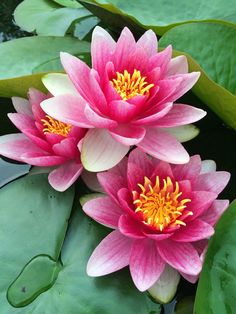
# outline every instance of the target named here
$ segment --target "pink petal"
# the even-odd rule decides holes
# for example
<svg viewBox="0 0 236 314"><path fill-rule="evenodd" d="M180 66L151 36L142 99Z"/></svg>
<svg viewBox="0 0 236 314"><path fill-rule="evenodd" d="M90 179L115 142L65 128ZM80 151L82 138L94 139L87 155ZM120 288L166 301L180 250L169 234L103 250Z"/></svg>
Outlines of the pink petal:
<svg viewBox="0 0 236 314"><path fill-rule="evenodd" d="M123 100L114 100L109 103L109 112L110 117L118 122L123 123L128 122L133 118L137 111L137 109L135 105Z"/></svg>
<svg viewBox="0 0 236 314"><path fill-rule="evenodd" d="M68 135L68 138L74 138L74 140L79 141L84 137L87 131L87 129L82 128L73 126L72 127Z"/></svg>
<svg viewBox="0 0 236 314"><path fill-rule="evenodd" d="M41 103L41 106L46 113L56 119L65 123L71 124L80 127L89 128L93 127L85 115L84 111L86 104L85 100L81 97L68 94L69 95L60 95L46 100Z"/></svg>
<svg viewBox="0 0 236 314"><path fill-rule="evenodd" d="M43 154L44 154L44 151L42 150L30 140L23 134L19 133L15 134L13 134L5 135L0 137L0 154L5 157L7 157L11 159L23 162L22 155L26 153L27 152L37 152Z"/></svg>
<svg viewBox="0 0 236 314"><path fill-rule="evenodd" d="M177 164L183 164L189 162L189 155L180 143L171 135L165 132L152 128L146 130L146 135L142 141L137 144L140 149L154 157L167 162Z"/></svg>
<svg viewBox="0 0 236 314"><path fill-rule="evenodd" d="M120 162L120 161L127 153L129 149L129 146L126 146L114 140L108 132L107 130L103 129L90 129L86 134L84 138L82 146L81 159L85 169L89 171L95 172L102 171L109 169L113 167Z"/></svg>
<svg viewBox="0 0 236 314"><path fill-rule="evenodd" d="M90 190L98 192L104 193L104 191L99 182L98 183L97 175L96 173L85 171L87 170L84 170L81 176L82 179Z"/></svg>
<svg viewBox="0 0 236 314"><path fill-rule="evenodd" d="M181 165L177 165L173 167L173 173L176 180L186 180L184 179L192 180L196 179L199 175L201 168L201 159L199 155L194 155L196 156L191 156L189 161L187 164Z"/></svg>
<svg viewBox="0 0 236 314"><path fill-rule="evenodd" d="M87 267L87 274L94 277L101 276L114 272L123 268L129 264L131 246L132 240L124 236L117 230L111 233L104 239L100 243L96 248L92 254L88 262Z"/></svg>
<svg viewBox="0 0 236 314"><path fill-rule="evenodd" d="M119 218L124 214L123 210L109 197L98 197L87 202L83 205L83 209L86 214L96 221L111 228L116 228L118 225Z"/></svg>
<svg viewBox="0 0 236 314"><path fill-rule="evenodd" d="M179 182L179 186L180 190L182 192L182 196L184 199L184 197L188 198L188 197L192 191L192 185L190 180L180 180L182 181L177 181Z"/></svg>
<svg viewBox="0 0 236 314"><path fill-rule="evenodd" d="M169 76L179 74L184 74L188 73L188 64L186 56L182 55L171 59L170 63L169 63L166 75Z"/></svg>
<svg viewBox="0 0 236 314"><path fill-rule="evenodd" d="M171 240L181 242L192 242L204 239L204 238L208 238L214 234L214 228L212 228L212 226L202 220L196 219L192 221L187 223L186 226L181 226L179 230L177 230L171 238Z"/></svg>
<svg viewBox="0 0 236 314"><path fill-rule="evenodd" d="M66 159L60 156L56 156L50 155L51 156L46 155L42 155L42 153L38 152L40 153L33 151L35 152L27 152L23 154L22 155L21 160L26 163L36 166L44 166L46 167L51 166L55 166L60 165L66 162Z"/></svg>
<svg viewBox="0 0 236 314"><path fill-rule="evenodd" d="M70 79L75 86L81 96L87 101L89 101L91 92L90 87L90 68L82 61L80 59L69 54L64 52L61 52L60 57L61 55L61 62L64 68Z"/></svg>
<svg viewBox="0 0 236 314"><path fill-rule="evenodd" d="M156 233L152 233L144 232L145 236L153 240L157 241L161 241L166 239L172 236L172 233L164 233L160 234Z"/></svg>
<svg viewBox="0 0 236 314"><path fill-rule="evenodd" d="M83 169L82 165L73 161L69 161L51 172L50 173L48 177L49 182L52 187L56 190L62 192L68 189L77 179L80 175Z"/></svg>
<svg viewBox="0 0 236 314"><path fill-rule="evenodd" d="M154 110L158 109L158 107L162 104L169 102L173 102L172 98L173 99L172 95L177 91L178 91L179 87L184 79L180 77L176 78L174 78L170 77L163 80L160 80L158 83L159 88L158 92L154 98L153 98L151 104L150 102L150 107Z"/></svg>
<svg viewBox="0 0 236 314"><path fill-rule="evenodd" d="M122 177L125 179L127 175L127 168L128 158L125 156L117 165L109 170L110 173L113 173ZM126 180L124 181L126 182ZM126 185L126 183L124 184Z"/></svg>
<svg viewBox="0 0 236 314"><path fill-rule="evenodd" d="M168 177L173 178L173 174L172 172L171 165L169 163L162 161L160 161L154 169L152 175L151 179L153 179L155 183L156 176L159 176L160 179L166 179Z"/></svg>
<svg viewBox="0 0 236 314"><path fill-rule="evenodd" d="M229 205L229 201L227 200L215 200L212 205L200 218L204 221L212 226L214 226L217 222L221 216L228 207Z"/></svg>
<svg viewBox="0 0 236 314"><path fill-rule="evenodd" d="M134 52L136 47L136 43L132 33L131 32L126 26L122 31L118 40L116 44L116 47L114 53L114 63L115 67L118 72L123 72L125 68L126 69L128 64L127 62L129 55L133 53Z"/></svg>
<svg viewBox="0 0 236 314"><path fill-rule="evenodd" d="M119 125L118 127L110 129L110 133L113 138L117 141L125 145L126 145L130 146L135 145L141 141L144 138L146 131L144 128L130 125Z"/></svg>
<svg viewBox="0 0 236 314"><path fill-rule="evenodd" d="M140 291L144 291L148 289L157 281L164 269L165 263L158 253L156 246L154 241L148 239L140 240L141 239L134 241L131 252L130 261L130 270L132 278L136 286Z"/></svg>
<svg viewBox="0 0 236 314"><path fill-rule="evenodd" d="M16 111L16 112L27 115L33 118L32 107L29 101L26 99L19 97L12 97L12 102L14 107Z"/></svg>
<svg viewBox="0 0 236 314"><path fill-rule="evenodd" d="M54 144L61 143L59 142L63 140L64 138L65 140L65 137L61 135L57 134L49 133L45 133L44 135L48 143L52 145L53 146Z"/></svg>
<svg viewBox="0 0 236 314"><path fill-rule="evenodd" d="M87 119L92 126L98 128L112 128L117 126L117 122L111 119L107 118L104 117L98 114L91 108L90 108L88 104L87 104L85 108L84 113Z"/></svg>
<svg viewBox="0 0 236 314"><path fill-rule="evenodd" d="M92 69L92 70L83 62L79 59L67 53L61 53L61 61L65 70L81 96L90 104L93 109L97 108L102 112L107 109L107 105L105 97L98 83L99 76L96 70Z"/></svg>
<svg viewBox="0 0 236 314"><path fill-rule="evenodd" d="M86 98L84 99L88 99L90 102L91 107L96 111L96 109L103 114L107 114L108 112L108 106L107 101L103 92L100 85L100 79L98 74L96 70L92 69L91 69L89 77L89 91L87 91Z"/></svg>
<svg viewBox="0 0 236 314"><path fill-rule="evenodd" d="M36 128L33 129L24 129L23 133L34 143L40 148L46 152L52 154L52 146L44 139L40 137L42 136Z"/></svg>
<svg viewBox="0 0 236 314"><path fill-rule="evenodd" d="M157 242L157 248L160 255L163 259L168 264L179 271L191 275L198 275L202 267L202 263L199 256L197 252L194 248L190 243L180 243L169 240L165 240L163 241Z"/></svg>
<svg viewBox="0 0 236 314"><path fill-rule="evenodd" d="M174 104L171 110L162 118L158 120L157 125L160 127L171 127L176 126L183 125L195 122L203 118L206 114L206 112L202 110L188 105L180 104Z"/></svg>
<svg viewBox="0 0 236 314"><path fill-rule="evenodd" d="M187 208L188 210L193 212L193 215L186 218L186 221L190 221L195 219L201 215L207 210L209 209L209 208L215 200L217 198L217 194L212 192L202 191L195 191L191 193L189 197L191 200L190 204L189 202Z"/></svg>
<svg viewBox="0 0 236 314"><path fill-rule="evenodd" d="M146 175L143 169L136 165L136 164L130 162L129 161L128 166L127 174L128 186L131 192L132 191L134 190L137 191L137 190L141 192L141 190L138 186L138 184L144 184L144 179Z"/></svg>
<svg viewBox="0 0 236 314"><path fill-rule="evenodd" d="M106 32L102 27L96 26L93 32L92 37L91 47L92 63L93 68L98 71L101 76L104 71L104 68L106 64L110 59L111 61L111 56L115 48L116 43L115 42L109 34L110 33Z"/></svg>
<svg viewBox="0 0 236 314"><path fill-rule="evenodd" d="M45 118L45 112L41 109L40 104L43 101L48 98L45 94L41 92L36 89L32 88L30 88L28 93L29 101L32 107L32 111L35 118L35 120L40 121L40 120Z"/></svg>
<svg viewBox="0 0 236 314"><path fill-rule="evenodd" d="M125 179L119 175L116 174L109 171L105 172L99 173L97 175L99 183L103 188L106 193L117 202L117 194L119 190L125 186Z"/></svg>
<svg viewBox="0 0 236 314"><path fill-rule="evenodd" d="M156 54L150 58L149 63L149 68L150 70L154 68L159 67L161 70L161 76L164 77L168 66L171 59L172 51L172 46L170 45L162 51L157 54Z"/></svg>
<svg viewBox="0 0 236 314"><path fill-rule="evenodd" d="M196 283L199 277L199 275L193 276L195 275L189 275L182 272L180 272L181 276L186 280L191 283L194 284Z"/></svg>
<svg viewBox="0 0 236 314"><path fill-rule="evenodd" d="M200 72L190 72L192 73L182 74L178 74L174 76L170 77L175 80L181 78L182 80L180 84L176 90L170 97L171 101L173 101L173 102L180 98L182 96L193 87L199 78L200 76Z"/></svg>
<svg viewBox="0 0 236 314"><path fill-rule="evenodd" d="M118 224L120 232L124 235L128 237L136 239L140 239L145 238L145 236L141 230L142 228L142 224L137 221L132 219L128 216L126 215L122 215L119 220L119 224Z"/></svg>
<svg viewBox="0 0 236 314"><path fill-rule="evenodd" d="M70 138L68 137L61 141L61 142L54 145L53 146L53 150L55 154L66 158L71 159L75 158L80 155L78 150L76 140L75 142L74 138Z"/></svg>
<svg viewBox="0 0 236 314"><path fill-rule="evenodd" d="M113 87L110 81L110 79L116 77L116 71L115 71L113 62L109 61L103 70L103 76L101 76L101 86L104 93L106 99L110 107L110 102L114 100L120 100L121 98L120 96Z"/></svg>
<svg viewBox="0 0 236 314"><path fill-rule="evenodd" d="M132 150L129 155L128 160L129 163L133 163L134 164L141 169L142 169L146 176L148 177L152 174L153 168L153 166L150 158L143 152L139 149L137 148L133 150Z"/></svg>
<svg viewBox="0 0 236 314"><path fill-rule="evenodd" d="M19 113L9 113L8 116L11 121L19 130L23 132L24 129L35 129L35 122L33 118L27 115Z"/></svg>
<svg viewBox="0 0 236 314"><path fill-rule="evenodd" d="M128 54L127 53L127 58L125 58L125 64L123 69L121 70L123 71L126 69L128 72L132 74L134 70L134 69L138 69L139 71L145 75L146 75L146 73L148 62L149 59L145 50L140 47L139 47L132 51Z"/></svg>
<svg viewBox="0 0 236 314"><path fill-rule="evenodd" d="M142 49L145 51L148 57L152 57L151 56L156 54L157 52L158 45L157 40L157 38L155 34L152 30L148 30L143 34L137 42L136 45L137 49L141 48Z"/></svg>
<svg viewBox="0 0 236 314"><path fill-rule="evenodd" d="M140 221L140 220L137 214L135 213L134 208L132 195L130 191L126 188L123 188L119 190L117 194L119 201L120 205L124 211L125 211L134 219L138 221Z"/></svg>
<svg viewBox="0 0 236 314"><path fill-rule="evenodd" d="M208 191L219 194L224 189L228 182L230 178L230 173L223 171L216 171L218 172L213 172L209 173L201 174L197 177L193 184L193 189L196 190L203 190Z"/></svg>
<svg viewBox="0 0 236 314"><path fill-rule="evenodd" d="M158 121L163 117L168 114L168 112L172 109L173 105L172 103L166 103L157 107L156 112L154 111L147 111L143 117L139 117L137 120L133 121L132 122L133 125L147 126L158 125Z"/></svg>

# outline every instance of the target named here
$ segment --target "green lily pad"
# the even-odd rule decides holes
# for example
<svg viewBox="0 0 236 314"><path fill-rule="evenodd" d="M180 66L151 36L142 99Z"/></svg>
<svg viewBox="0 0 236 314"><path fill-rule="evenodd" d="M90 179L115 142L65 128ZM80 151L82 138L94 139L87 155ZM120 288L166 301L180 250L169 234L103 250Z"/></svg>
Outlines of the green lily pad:
<svg viewBox="0 0 236 314"><path fill-rule="evenodd" d="M137 1L117 0L83 0L79 1L95 14L106 19L106 12L114 13L113 19L109 19L109 23L120 23L127 21L147 29L151 28L159 35L163 34L169 29L181 24L196 21L219 21L230 24L236 23L236 2L233 0L227 0L227 6L223 0L211 0L207 1L201 0L194 1L178 0L179 1L171 0L167 1L163 0L148 0L150 1L142 0Z"/></svg>
<svg viewBox="0 0 236 314"><path fill-rule="evenodd" d="M4 160L0 158L0 175L1 173L0 180L0 188L9 182L14 180L15 179L28 173L30 168L30 165L24 164L15 164L7 162Z"/></svg>
<svg viewBox="0 0 236 314"><path fill-rule="evenodd" d="M38 256L25 267L23 269L8 291L8 295L12 304L16 306L21 306L23 301L22 292L23 287L26 292L28 286L33 287L30 292L35 291L43 286L46 291L38 295L36 299L26 306L21 308L5 307L1 308L5 314L30 314L54 313L63 314L67 313L74 314L85 314L89 313L98 314L130 314L134 313L147 314L160 314L160 306L152 302L149 298L146 293L139 292L134 286L131 280L128 270L119 271L118 273L98 278L92 278L87 276L86 271L86 264L91 253L96 246L107 233L110 230L95 223L83 213L79 205L75 205L75 209L79 207L73 214L67 235L61 251L61 266L55 262L44 259ZM41 271L36 271L35 266L31 263L35 263L38 269L45 263L47 264L47 274L41 279ZM48 221L44 224L52 227L52 223ZM46 290L47 283L50 284L50 288ZM2 266L2 270L6 269Z"/></svg>
<svg viewBox="0 0 236 314"><path fill-rule="evenodd" d="M74 194L74 189L72 188L63 193L58 192L51 188L47 179L47 175L35 175L33 176L28 176L11 183L0 189L0 240L1 244L0 249L0 267L1 271L0 290L0 294L1 314L23 313L16 310L7 302L6 293L8 288L17 277L27 263L35 256L42 254L50 255L54 260L58 260L62 245L64 240L72 205ZM40 278L40 273L37 274Z"/></svg>
<svg viewBox="0 0 236 314"><path fill-rule="evenodd" d="M236 229L236 201L234 201L227 210L220 220L216 227L215 233L209 242L209 246L207 251L203 269L201 274L196 296L194 310L194 314L202 314L204 308L204 313L225 314L234 313L236 308L236 301L235 297L236 285L236 249L235 251L236 243L235 231Z"/></svg>
<svg viewBox="0 0 236 314"><path fill-rule="evenodd" d="M30 303L40 294L50 288L54 283L57 278L61 266L60 262L54 261L50 256L46 255L39 255L31 260L24 268L23 270L13 283L12 283L7 292L7 296L9 303L15 307L22 307ZM37 280L34 279L37 278Z"/></svg>
<svg viewBox="0 0 236 314"><path fill-rule="evenodd" d="M165 47L172 43L173 48L179 52L176 54L185 54L188 58L190 70L200 70L202 73L198 83L193 87L193 92L215 112L222 120L236 130L236 65L235 61L236 49L236 27L230 26L225 24L209 23L193 23L176 27L167 32L160 40L160 46Z"/></svg>
<svg viewBox="0 0 236 314"><path fill-rule="evenodd" d="M51 1L55 1L54 2L66 7L78 8L83 7L75 0L53 0Z"/></svg>
<svg viewBox="0 0 236 314"><path fill-rule="evenodd" d="M60 51L65 51L75 55L83 56L85 60L89 56L90 47L89 43L81 41L77 39L69 37L44 37L32 36L34 37L21 38L6 42L0 44L0 59L5 61L0 63L0 97L10 97L14 95L25 97L30 86L43 90L45 90L41 81L41 77L50 71L61 71L62 69L58 59ZM56 59L57 63L53 63Z"/></svg>
<svg viewBox="0 0 236 314"><path fill-rule="evenodd" d="M15 10L14 15L15 20L17 25L18 25L24 30L30 32L35 32L39 35L44 36L64 36L74 21L92 15L89 11L75 1L56 1L60 3L59 4L55 2L50 0L25 0L19 4ZM64 3L65 6L63 8L60 4Z"/></svg>

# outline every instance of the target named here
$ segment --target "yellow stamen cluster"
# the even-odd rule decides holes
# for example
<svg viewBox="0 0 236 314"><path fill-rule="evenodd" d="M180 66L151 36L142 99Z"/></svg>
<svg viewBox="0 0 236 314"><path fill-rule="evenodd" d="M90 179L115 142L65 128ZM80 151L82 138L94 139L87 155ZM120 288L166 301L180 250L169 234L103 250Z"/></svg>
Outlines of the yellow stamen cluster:
<svg viewBox="0 0 236 314"><path fill-rule="evenodd" d="M41 119L41 123L42 122L44 127L46 127L43 130L44 134L49 133L51 133L64 136L65 137L67 137L72 127L70 124L66 124L57 120L54 119L48 115L45 115L45 119Z"/></svg>
<svg viewBox="0 0 236 314"><path fill-rule="evenodd" d="M182 193L179 188L179 184L177 181L173 183L170 177L163 179L163 184L160 183L159 176L156 176L155 186L146 176L144 179L144 184L138 184L138 186L141 190L141 194L136 191L133 191L134 205L135 203L136 208L135 212L139 214L143 222L159 231L163 231L166 227L173 227L177 225L186 225L180 218L184 211L184 217L194 214L190 211L187 211L186 207L186 203L192 202L190 199L180 199Z"/></svg>
<svg viewBox="0 0 236 314"><path fill-rule="evenodd" d="M126 69L123 74L119 72L115 72L117 76L116 79L112 79L111 83L114 88L122 98L124 100L126 100L138 95L145 95L149 94L149 90L155 85L153 84L149 84L145 81L146 77L142 77L140 71L139 71L135 69L132 75L131 75Z"/></svg>

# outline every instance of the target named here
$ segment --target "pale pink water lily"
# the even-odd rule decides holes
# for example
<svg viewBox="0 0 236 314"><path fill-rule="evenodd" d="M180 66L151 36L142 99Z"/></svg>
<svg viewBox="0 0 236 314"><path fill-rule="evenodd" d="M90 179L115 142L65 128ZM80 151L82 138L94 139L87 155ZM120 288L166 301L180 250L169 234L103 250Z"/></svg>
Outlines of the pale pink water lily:
<svg viewBox="0 0 236 314"><path fill-rule="evenodd" d="M12 122L22 133L5 135L0 137L0 155L35 166L50 167L54 168L49 174L49 182L57 191L63 191L72 185L82 172L83 168L80 158L80 152L78 148L78 144L83 138L87 130L60 122L47 115L40 107L40 103L44 100L50 97L35 89L30 89L29 94L29 100L18 97L13 97L12 101L17 113L9 113L8 116Z"/></svg>
<svg viewBox="0 0 236 314"><path fill-rule="evenodd" d="M199 77L199 72L188 73L188 64L185 56L172 58L172 46L168 47L164 50L157 53L157 39L153 31L149 30L136 42L132 34L128 28L124 28L117 42L102 28L96 27L93 33L91 50L92 58L92 69L79 59L67 53L61 53L61 61L67 74L49 74L43 80L44 84L55 97L47 100L42 103L43 110L56 119L80 127L85 127L90 129L86 135L82 147L81 158L85 168L90 171L101 171L111 168L125 156L131 146L136 145L142 150L159 159L176 164L182 164L189 161L189 155L173 134L176 127L180 128L200 119L205 115L204 111L188 105L175 102L195 84ZM185 128L185 132L189 131Z"/></svg>
<svg viewBox="0 0 236 314"><path fill-rule="evenodd" d="M186 279L191 282L195 282L201 270L208 239L214 234L214 226L228 205L228 200L217 200L218 195L228 183L230 176L229 172L215 171L215 164L211 161L202 162L198 155L191 157L189 162L184 165L175 165L149 157L137 148L130 153L129 158L125 157L121 163L108 171L98 174L98 179L106 195L87 200L83 206L85 213L98 222L114 229L96 248L88 261L87 272L89 276L102 276L116 271L129 265L131 276L138 289L142 291L147 290L155 284L163 273L165 266L169 266L176 270Z"/></svg>

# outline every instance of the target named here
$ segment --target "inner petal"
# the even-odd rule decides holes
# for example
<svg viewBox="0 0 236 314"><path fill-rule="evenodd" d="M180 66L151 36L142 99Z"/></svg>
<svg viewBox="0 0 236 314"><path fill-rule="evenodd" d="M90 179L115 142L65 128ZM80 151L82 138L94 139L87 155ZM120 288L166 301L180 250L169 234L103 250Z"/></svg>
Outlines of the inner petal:
<svg viewBox="0 0 236 314"><path fill-rule="evenodd" d="M184 193L180 190L178 181L172 181L170 177L167 177L161 181L158 175L154 184L149 178L145 177L143 185L139 183L138 186L140 191L133 191L133 202L136 208L135 212L139 217L143 223L147 225L156 230L161 232L168 228L175 227L178 225L186 225L183 220L188 216L193 214L192 212L187 210L187 203L191 202L191 199L185 198L181 195Z"/></svg>
<svg viewBox="0 0 236 314"><path fill-rule="evenodd" d="M55 119L54 119L48 115L45 115L45 118L40 121L42 122L44 129L43 127L43 132L44 134L49 133L60 135L66 137L67 137L70 131L71 131L72 125L61 122Z"/></svg>
<svg viewBox="0 0 236 314"><path fill-rule="evenodd" d="M141 75L141 72L135 69L134 70L132 74L130 73L126 70L125 69L123 73L117 72L116 73L116 78L110 80L110 82L113 87L123 100L126 100L134 97L140 95L149 95L150 90L154 85L155 84L150 84L146 81L146 77Z"/></svg>

